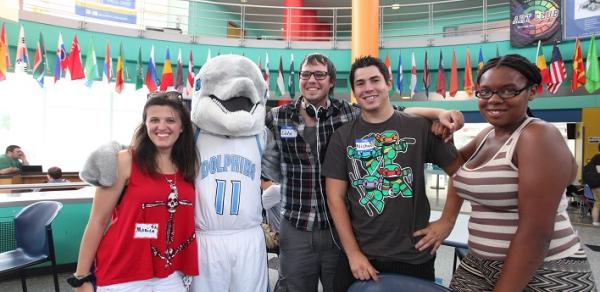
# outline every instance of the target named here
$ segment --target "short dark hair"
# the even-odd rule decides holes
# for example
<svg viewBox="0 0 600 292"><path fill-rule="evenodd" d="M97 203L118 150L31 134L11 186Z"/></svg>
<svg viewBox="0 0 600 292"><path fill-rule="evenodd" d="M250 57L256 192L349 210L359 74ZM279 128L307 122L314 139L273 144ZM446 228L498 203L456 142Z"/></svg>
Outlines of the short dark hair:
<svg viewBox="0 0 600 292"><path fill-rule="evenodd" d="M147 109L152 106L169 106L177 112L182 123L182 132L173 146L171 154L171 159L173 162L182 173L186 181L193 182L196 176L199 164L198 157L194 141L194 131L189 112L181 100L164 97L155 97L147 100L143 110L142 120L135 132L133 138L132 147L134 151L133 156L133 160L139 167L142 172L155 176L158 175L158 167L156 163L156 147L150 139L147 133L147 128L145 123L147 116Z"/></svg>
<svg viewBox="0 0 600 292"><path fill-rule="evenodd" d="M517 71L524 76L527 80L529 86L536 85L540 86L542 81L541 74L538 67L532 63L526 58L518 54L510 54L499 57L496 57L491 59L487 62L479 73L477 77L477 84L479 84L482 75L491 68L507 67L511 68Z"/></svg>
<svg viewBox="0 0 600 292"><path fill-rule="evenodd" d="M6 148L5 153L6 154L10 153L8 152L12 152L16 149L21 148L20 146L16 145L10 145Z"/></svg>
<svg viewBox="0 0 600 292"><path fill-rule="evenodd" d="M322 54L318 53L313 53L306 56L305 57L300 64L299 72L305 64L322 64L326 66L328 75L330 77L330 81L333 85L329 91L329 95L332 96L335 87L336 77L336 70L335 66L328 57Z"/></svg>
<svg viewBox="0 0 600 292"><path fill-rule="evenodd" d="M53 179L60 179L62 176L62 172L61 168L57 167L51 167L47 170L47 174Z"/></svg>
<svg viewBox="0 0 600 292"><path fill-rule="evenodd" d="M390 81L390 74L388 69L384 62L381 61L381 59L372 56L369 55L365 56L357 57L351 67L350 74L350 82L352 90L354 91L354 85L355 73L357 69L364 68L371 66L375 66L380 72L383 76L385 80L386 84Z"/></svg>

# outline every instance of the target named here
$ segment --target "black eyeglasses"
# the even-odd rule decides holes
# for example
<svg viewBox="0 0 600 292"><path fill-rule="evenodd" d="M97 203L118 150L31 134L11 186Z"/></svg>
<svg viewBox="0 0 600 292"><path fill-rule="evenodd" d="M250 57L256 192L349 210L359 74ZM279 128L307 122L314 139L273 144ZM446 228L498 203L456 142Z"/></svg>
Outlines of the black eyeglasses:
<svg viewBox="0 0 600 292"><path fill-rule="evenodd" d="M172 100L183 101L183 97L182 94L176 91L166 91L168 92L154 91L156 92L151 92L147 94L147 99L158 98L164 98Z"/></svg>
<svg viewBox="0 0 600 292"><path fill-rule="evenodd" d="M519 95L524 91L530 87L530 85L527 85L523 88L518 90L516 89L509 88L505 88L495 91L491 89L487 88L483 88L476 91L475 90L475 95L477 98L486 100L489 99L495 94L504 100L508 99L513 98Z"/></svg>
<svg viewBox="0 0 600 292"><path fill-rule="evenodd" d="M307 80L312 76L317 80L323 80L328 76L328 72L324 71L313 71L315 72L307 71L300 71L299 74L300 79Z"/></svg>

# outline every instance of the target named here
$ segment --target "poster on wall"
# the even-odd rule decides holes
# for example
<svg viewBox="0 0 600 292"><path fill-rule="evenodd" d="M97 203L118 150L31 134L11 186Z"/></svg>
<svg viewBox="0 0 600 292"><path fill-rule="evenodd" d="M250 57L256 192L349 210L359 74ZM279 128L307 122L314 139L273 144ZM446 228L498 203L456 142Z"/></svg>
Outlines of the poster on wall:
<svg viewBox="0 0 600 292"><path fill-rule="evenodd" d="M121 23L136 24L137 11L136 10L136 0L76 0L75 11L76 14L82 16Z"/></svg>
<svg viewBox="0 0 600 292"><path fill-rule="evenodd" d="M561 21L561 0L511 0L511 4L510 11L511 15L510 36L511 47L523 47L537 44L539 39L544 43L551 43L562 40Z"/></svg>
<svg viewBox="0 0 600 292"><path fill-rule="evenodd" d="M600 34L600 1L596 0L566 0L564 6L564 39L573 39L577 37L587 37Z"/></svg>

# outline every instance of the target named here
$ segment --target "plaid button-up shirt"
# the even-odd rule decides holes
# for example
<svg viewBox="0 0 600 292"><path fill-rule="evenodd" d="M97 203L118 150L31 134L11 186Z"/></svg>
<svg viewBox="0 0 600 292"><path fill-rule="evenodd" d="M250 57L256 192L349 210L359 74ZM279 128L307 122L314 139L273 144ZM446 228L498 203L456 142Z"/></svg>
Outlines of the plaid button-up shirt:
<svg viewBox="0 0 600 292"><path fill-rule="evenodd" d="M293 224L297 229L309 231L328 228L328 212L326 203L325 184L324 179L321 175L321 168L330 138L336 129L348 122L357 118L360 112L358 108L344 101L332 99L325 118L318 120L315 131L317 136L317 147L318 153L312 153L310 145L304 137L305 124L299 111L302 98L299 98L295 103L273 108L267 115L265 124L268 130L268 139L262 162L262 175L280 183L281 187L283 216Z"/></svg>

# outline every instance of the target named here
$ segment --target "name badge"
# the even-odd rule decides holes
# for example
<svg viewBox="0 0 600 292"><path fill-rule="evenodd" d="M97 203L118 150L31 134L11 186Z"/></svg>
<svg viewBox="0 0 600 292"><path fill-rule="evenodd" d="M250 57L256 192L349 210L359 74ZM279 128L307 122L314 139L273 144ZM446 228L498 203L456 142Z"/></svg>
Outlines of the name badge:
<svg viewBox="0 0 600 292"><path fill-rule="evenodd" d="M369 150L374 148L373 139L356 139L355 143L356 145L356 150Z"/></svg>
<svg viewBox="0 0 600 292"><path fill-rule="evenodd" d="M297 136L297 132L295 128L291 126L283 126L280 131L280 134L281 138L296 138Z"/></svg>
<svg viewBox="0 0 600 292"><path fill-rule="evenodd" d="M158 235L158 224L149 224L137 223L135 227L134 239L135 238L146 238L157 239Z"/></svg>

